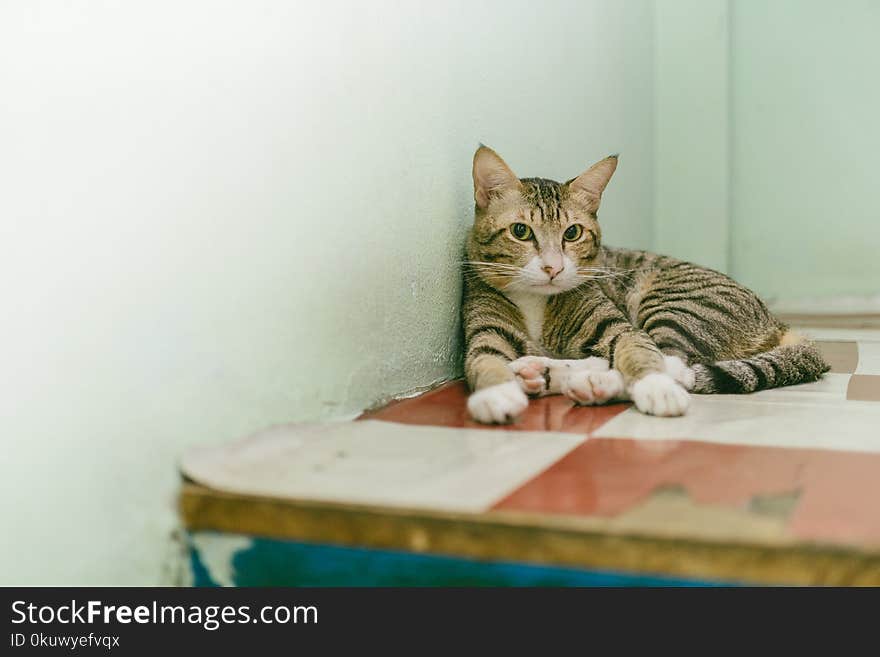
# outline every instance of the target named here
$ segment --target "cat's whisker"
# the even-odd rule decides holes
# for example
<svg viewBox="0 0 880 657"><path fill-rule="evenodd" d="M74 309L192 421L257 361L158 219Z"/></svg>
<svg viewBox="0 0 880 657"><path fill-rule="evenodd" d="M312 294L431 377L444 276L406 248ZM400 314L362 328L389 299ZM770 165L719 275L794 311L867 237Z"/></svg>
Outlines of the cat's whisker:
<svg viewBox="0 0 880 657"><path fill-rule="evenodd" d="M630 275L635 270L629 269L617 269L593 267L582 267L577 269L577 275L585 280L609 278L618 278Z"/></svg>
<svg viewBox="0 0 880 657"><path fill-rule="evenodd" d="M623 271L634 271L638 268L628 268L605 265L592 264L594 265L579 265L578 268L594 268L610 270Z"/></svg>
<svg viewBox="0 0 880 657"><path fill-rule="evenodd" d="M614 268L604 267L578 267L577 272L584 272L588 273L592 272L607 273L612 273L620 275L630 274L636 270L634 269Z"/></svg>
<svg viewBox="0 0 880 657"><path fill-rule="evenodd" d="M482 267L474 267L465 271L473 272L490 273L501 273L518 274L522 272L522 270L518 268L514 269L501 269Z"/></svg>
<svg viewBox="0 0 880 657"><path fill-rule="evenodd" d="M614 275L608 274L610 275L579 275L580 279L585 281L590 280L598 280L614 278L620 278L620 276Z"/></svg>
<svg viewBox="0 0 880 657"><path fill-rule="evenodd" d="M486 265L469 265L463 268L466 270L486 270L509 271L519 271L522 269L518 267L497 267Z"/></svg>
<svg viewBox="0 0 880 657"><path fill-rule="evenodd" d="M503 269L520 270L523 268L518 266L504 263L496 263L476 261L465 261L460 264L470 267L482 268Z"/></svg>
<svg viewBox="0 0 880 657"><path fill-rule="evenodd" d="M597 279L610 278L619 278L627 275L626 274L606 273L592 274L594 273L578 273L577 275L581 278L585 280Z"/></svg>
<svg viewBox="0 0 880 657"><path fill-rule="evenodd" d="M470 279L475 280L479 279L481 275L489 275L498 279L516 279L520 277L519 273L506 272L500 271L479 271L474 270L462 272L464 275Z"/></svg>
<svg viewBox="0 0 880 657"><path fill-rule="evenodd" d="M523 268L521 267L504 263L494 263L478 261L465 261L460 264L464 265L464 272L473 276L477 276L481 275L490 276L502 282L508 282L518 279L523 273Z"/></svg>
<svg viewBox="0 0 880 657"><path fill-rule="evenodd" d="M637 268L627 268L619 267L604 265L599 265L596 264L592 265L579 265L578 268L581 269L598 269L620 271L635 271Z"/></svg>

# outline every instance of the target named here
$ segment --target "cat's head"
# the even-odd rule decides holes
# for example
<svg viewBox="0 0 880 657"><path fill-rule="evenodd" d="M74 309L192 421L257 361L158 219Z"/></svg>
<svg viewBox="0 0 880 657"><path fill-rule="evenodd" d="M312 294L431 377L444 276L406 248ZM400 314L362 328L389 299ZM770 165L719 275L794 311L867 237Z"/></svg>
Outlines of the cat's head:
<svg viewBox="0 0 880 657"><path fill-rule="evenodd" d="M482 144L475 153L473 165L474 196L476 204L474 225L468 240L468 270L498 289L513 292L520 291L551 295L571 289L591 277L599 250L601 236L597 215L602 194L617 166L617 156L608 156L565 184L539 178L518 178L497 153Z"/></svg>

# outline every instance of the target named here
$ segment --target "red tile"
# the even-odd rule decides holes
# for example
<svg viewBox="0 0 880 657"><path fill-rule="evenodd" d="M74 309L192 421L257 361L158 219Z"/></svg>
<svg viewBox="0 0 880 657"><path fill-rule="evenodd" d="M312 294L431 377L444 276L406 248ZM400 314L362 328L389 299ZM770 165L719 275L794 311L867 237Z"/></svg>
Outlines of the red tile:
<svg viewBox="0 0 880 657"><path fill-rule="evenodd" d="M767 496L792 494L792 506L786 509L788 530L795 536L806 540L838 544L880 546L880 454L718 444L695 441L645 441L622 439L590 439L497 504L494 509L545 513L612 517L639 505L658 488L674 486L683 488L696 503L744 508ZM399 401L361 417L413 424L498 429L470 421L466 408L467 389L462 382L454 382L415 398ZM553 396L531 400L528 410L518 422L502 428L517 430L550 430L589 435L614 416L629 407L629 403L598 407L575 407L565 397Z"/></svg>
<svg viewBox="0 0 880 657"><path fill-rule="evenodd" d="M588 435L631 405L626 403L595 407L578 407L565 397L558 395L530 400L529 406L522 418L510 425L490 426L479 424L470 419L466 408L467 388L462 381L447 384L420 396L395 402L379 410L366 413L359 419L376 419L410 424L476 428L539 431L555 431Z"/></svg>
<svg viewBox="0 0 880 657"><path fill-rule="evenodd" d="M493 509L519 511L613 517L641 503L657 488L675 486L683 488L696 503L747 508L755 498L790 493L795 494L794 507L786 520L792 534L803 539L849 545L854 543L880 545L880 512L876 506L880 496L880 455L812 450L714 444L694 441L641 441L626 439L590 439L538 476L522 486L496 505Z"/></svg>
<svg viewBox="0 0 880 657"><path fill-rule="evenodd" d="M875 375L853 374L849 381L846 394L846 399L857 401L880 401L880 375Z"/></svg>
<svg viewBox="0 0 880 657"><path fill-rule="evenodd" d="M805 538L850 544L868 543L880 547L880 455L824 451L816 451L806 467L804 475L805 483L800 503L790 519L789 527L794 534Z"/></svg>
<svg viewBox="0 0 880 657"><path fill-rule="evenodd" d="M830 366L830 372L837 373L854 373L857 367L859 359L858 344L854 341L816 341L816 345L823 357Z"/></svg>

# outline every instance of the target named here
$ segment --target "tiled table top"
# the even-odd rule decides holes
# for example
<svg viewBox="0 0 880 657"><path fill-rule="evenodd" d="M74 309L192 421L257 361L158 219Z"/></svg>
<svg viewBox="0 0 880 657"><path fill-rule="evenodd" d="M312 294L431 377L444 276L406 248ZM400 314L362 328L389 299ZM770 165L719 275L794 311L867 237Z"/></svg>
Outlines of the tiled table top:
<svg viewBox="0 0 880 657"><path fill-rule="evenodd" d="M820 382L743 396L695 396L689 413L681 418L648 418L624 404L593 408L575 407L559 396L533 400L521 421L509 427L483 427L467 419L464 384L452 383L416 398L397 402L365 416L363 422L278 427L221 448L198 450L187 455L182 468L191 481L184 486L181 503L187 526L304 540L486 558L757 582L782 583L880 584L880 331L818 329L812 332L832 365L832 372Z"/></svg>

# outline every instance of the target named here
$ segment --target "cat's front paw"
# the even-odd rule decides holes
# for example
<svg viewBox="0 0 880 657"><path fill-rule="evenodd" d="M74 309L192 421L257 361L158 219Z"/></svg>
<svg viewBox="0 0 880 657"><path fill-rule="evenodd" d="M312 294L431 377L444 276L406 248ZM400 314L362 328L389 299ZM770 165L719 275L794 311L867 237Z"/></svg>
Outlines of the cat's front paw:
<svg viewBox="0 0 880 657"><path fill-rule="evenodd" d="M664 356L665 369L665 373L671 377L688 391L692 390L695 384L695 371L685 363L680 357L674 356Z"/></svg>
<svg viewBox="0 0 880 657"><path fill-rule="evenodd" d="M474 420L484 424L503 424L510 423L528 407L528 399L516 380L480 389L470 395L467 402L467 407Z"/></svg>
<svg viewBox="0 0 880 657"><path fill-rule="evenodd" d="M685 414L690 402L690 397L687 391L675 380L666 373L651 373L631 384L629 391L630 395L638 410L644 413L657 416L679 416Z"/></svg>
<svg viewBox="0 0 880 657"><path fill-rule="evenodd" d="M548 371L551 359L545 357L535 356L525 356L512 361L509 365L510 369L514 372L523 391L527 394L536 396L548 393Z"/></svg>
<svg viewBox="0 0 880 657"><path fill-rule="evenodd" d="M624 382L620 373L616 370L611 369L606 371L586 370L572 372L562 384L562 393L579 405L598 405L607 403L624 395Z"/></svg>
<svg viewBox="0 0 880 657"><path fill-rule="evenodd" d="M524 356L509 363L509 367L514 373L524 392L534 396L562 393L566 381L572 376L577 375L585 371L595 371L604 372L610 369L608 360L596 357L591 357L583 359L556 359L539 356Z"/></svg>

